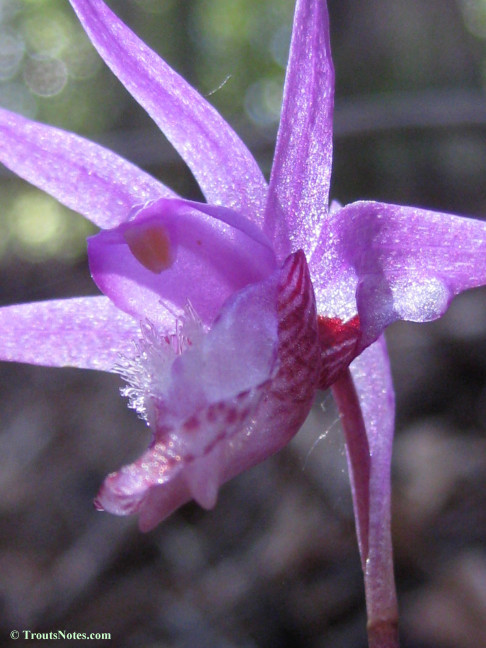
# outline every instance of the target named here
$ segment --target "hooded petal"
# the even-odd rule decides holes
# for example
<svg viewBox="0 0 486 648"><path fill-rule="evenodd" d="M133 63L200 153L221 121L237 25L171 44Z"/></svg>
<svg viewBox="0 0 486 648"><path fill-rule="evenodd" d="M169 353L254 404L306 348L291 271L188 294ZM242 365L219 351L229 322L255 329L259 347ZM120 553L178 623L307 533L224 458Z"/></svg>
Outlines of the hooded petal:
<svg viewBox="0 0 486 648"><path fill-rule="evenodd" d="M424 322L437 318L444 313L454 295L464 290L486 283L486 222L415 208L372 202L356 202L330 214L330 236L322 237L310 263L319 311L323 316L340 318L344 322L359 314L362 336L358 351L376 339L387 325L398 319Z"/></svg>
<svg viewBox="0 0 486 648"><path fill-rule="evenodd" d="M273 239L277 255L283 259L292 250L303 249L308 259L318 242L319 233L327 215L332 156L332 123L334 92L334 73L330 48L328 14L325 0L298 0L296 6L291 47L284 92L282 111L274 161L271 175L265 219L265 232Z"/></svg>
<svg viewBox="0 0 486 648"><path fill-rule="evenodd" d="M8 306L0 308L0 358L4 360L51 366L70 366L110 371L119 360L119 354L131 355L133 350L133 341L137 338L139 330L138 322L118 309L105 297L83 297L63 300L55 300ZM167 322L167 326L173 327L173 322Z"/></svg>
<svg viewBox="0 0 486 648"><path fill-rule="evenodd" d="M343 378L332 388L339 407L347 441L348 459L357 524L357 530L365 580L368 615L368 628L371 636L374 632L380 633L384 627L392 634L396 634L397 608L394 579L391 534L391 464L394 424L395 399L385 338L381 336L378 340L364 351L349 367L356 391L353 395L353 385Z"/></svg>
<svg viewBox="0 0 486 648"><path fill-rule="evenodd" d="M161 199L140 210L131 221L113 230L104 231L89 239L88 250L92 275L98 286L118 307L138 318L146 317L156 323L159 316L165 317L161 303L180 313L189 301L205 323L210 324L225 301L231 294L249 284L262 280L276 269L275 257L268 242L258 228L239 214L225 208L179 200Z"/></svg>
<svg viewBox="0 0 486 648"><path fill-rule="evenodd" d="M200 348L187 351L177 358L172 367L172 376L167 399L159 398L159 418L151 447L137 462L108 477L97 500L97 505L117 514L140 512L140 525L145 531L154 526L186 500L193 498L206 507L214 506L218 487L233 476L263 460L283 447L298 430L311 407L319 372L319 353L314 295L304 255L300 252L288 258L282 269L265 281L239 291L224 307Z"/></svg>
<svg viewBox="0 0 486 648"><path fill-rule="evenodd" d="M100 227L113 227L127 219L132 207L158 197L172 197L177 195L143 171L107 149L73 134L35 122L0 108L0 161L19 176L48 193L68 207L81 214Z"/></svg>
<svg viewBox="0 0 486 648"><path fill-rule="evenodd" d="M262 215L267 186L258 166L246 147L217 111L111 12L101 0L70 0L73 7L92 42L106 63L127 89L155 121L191 169L208 201L241 210L249 218L259 223Z"/></svg>

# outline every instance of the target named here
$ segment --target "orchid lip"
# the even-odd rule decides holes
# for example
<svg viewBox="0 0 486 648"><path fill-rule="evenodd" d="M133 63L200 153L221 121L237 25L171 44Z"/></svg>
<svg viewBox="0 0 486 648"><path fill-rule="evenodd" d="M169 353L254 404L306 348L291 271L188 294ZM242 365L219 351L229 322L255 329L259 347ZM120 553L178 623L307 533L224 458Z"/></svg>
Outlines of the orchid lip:
<svg viewBox="0 0 486 648"><path fill-rule="evenodd" d="M315 300L304 254L300 251L288 258L283 266L264 281L253 284L236 293L227 301L210 329L206 331L191 308L173 336L161 336L154 325L147 324L142 327L136 356L122 363L119 372L129 384L121 393L130 399L130 404L152 429L152 442L142 457L107 478L97 498L97 506L117 514L142 513L159 487L180 482L179 486L206 509L214 506L220 485L241 469L257 463L268 450L267 444L260 442L259 429L262 424L271 428L279 421L279 432L272 436L273 452L283 446L296 431L309 411L318 379L319 353ZM287 391L293 398L282 399Z"/></svg>

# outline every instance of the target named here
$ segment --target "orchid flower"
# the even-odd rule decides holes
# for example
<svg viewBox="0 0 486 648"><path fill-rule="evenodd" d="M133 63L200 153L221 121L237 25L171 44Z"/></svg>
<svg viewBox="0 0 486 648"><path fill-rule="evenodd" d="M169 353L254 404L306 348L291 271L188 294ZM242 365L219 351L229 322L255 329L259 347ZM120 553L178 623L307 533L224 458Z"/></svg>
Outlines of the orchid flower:
<svg viewBox="0 0 486 648"><path fill-rule="evenodd" d="M101 228L87 243L91 274L103 295L8 306L0 309L0 357L5 360L53 366L71 366L116 372L127 382L122 392L153 433L149 448L137 461L106 477L95 506L119 515L138 513L140 529L149 530L191 498L207 509L214 506L220 484L283 448L304 423L317 391L331 388L341 414L346 440L359 546L365 578L370 647L397 647L397 613L390 530L390 467L394 420L394 396L383 330L395 320L429 321L442 315L457 292L486 283L486 223L416 208L364 201L344 206L329 202L334 81L326 0L297 0L280 123L273 166L268 184L247 148L220 115L195 90L130 31L101 0L69 0L87 34L108 66L157 124L191 169L208 202L190 202L115 154L78 136L0 110L0 158L6 166Z"/></svg>

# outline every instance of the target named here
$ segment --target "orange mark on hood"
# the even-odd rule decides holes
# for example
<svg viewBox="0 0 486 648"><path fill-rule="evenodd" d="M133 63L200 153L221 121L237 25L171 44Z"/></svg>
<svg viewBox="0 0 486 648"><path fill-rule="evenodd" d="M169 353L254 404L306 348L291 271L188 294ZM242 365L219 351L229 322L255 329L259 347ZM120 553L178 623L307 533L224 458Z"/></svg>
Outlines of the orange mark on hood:
<svg viewBox="0 0 486 648"><path fill-rule="evenodd" d="M173 264L174 260L171 244L167 231L163 225L155 223L150 224L140 223L141 224L134 223L131 227L124 232L124 237L133 255L145 268L154 273L158 274L167 269Z"/></svg>

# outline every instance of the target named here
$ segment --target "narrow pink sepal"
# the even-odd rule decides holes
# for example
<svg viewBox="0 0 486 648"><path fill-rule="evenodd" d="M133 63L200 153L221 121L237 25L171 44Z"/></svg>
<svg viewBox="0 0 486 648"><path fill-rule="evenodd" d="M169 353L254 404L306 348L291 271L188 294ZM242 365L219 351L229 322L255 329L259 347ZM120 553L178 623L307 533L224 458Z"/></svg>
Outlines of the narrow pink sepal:
<svg viewBox="0 0 486 648"><path fill-rule="evenodd" d="M100 296L55 300L8 306L0 308L0 359L49 366L69 366L110 371L120 359L119 354L132 355L134 342L139 334L138 322L115 307L108 298Z"/></svg>
<svg viewBox="0 0 486 648"><path fill-rule="evenodd" d="M322 0L297 0L281 117L265 215L265 232L273 240L277 256L283 259L291 250L303 249L308 260L317 243L321 229L326 222L332 159L332 127L334 92L334 71L330 48L329 23L326 2Z"/></svg>
<svg viewBox="0 0 486 648"><path fill-rule="evenodd" d="M260 224L267 190L266 183L256 162L246 147L227 123L205 99L146 45L100 0L70 0L72 5L89 37L103 59L127 89L154 120L191 169L209 203L221 204L240 210L249 218Z"/></svg>
<svg viewBox="0 0 486 648"><path fill-rule="evenodd" d="M100 227L106 228L113 227L127 219L133 206L160 197L176 197L175 193L143 171L114 153L81 137L56 128L35 122L0 108L0 161L12 171L32 184L47 192L63 204L84 216Z"/></svg>

